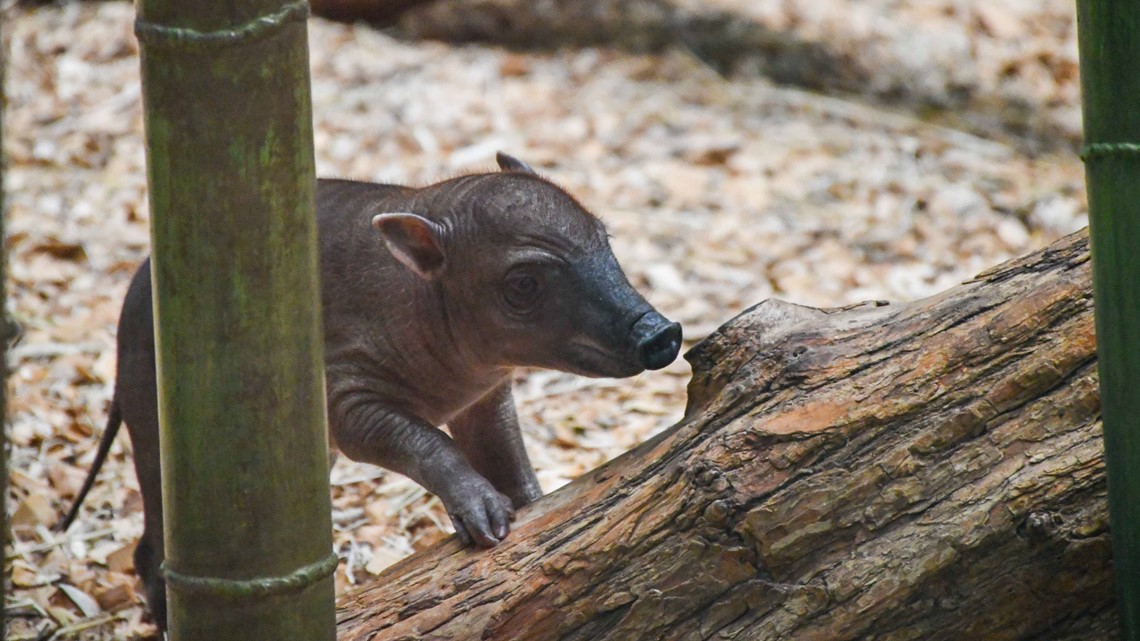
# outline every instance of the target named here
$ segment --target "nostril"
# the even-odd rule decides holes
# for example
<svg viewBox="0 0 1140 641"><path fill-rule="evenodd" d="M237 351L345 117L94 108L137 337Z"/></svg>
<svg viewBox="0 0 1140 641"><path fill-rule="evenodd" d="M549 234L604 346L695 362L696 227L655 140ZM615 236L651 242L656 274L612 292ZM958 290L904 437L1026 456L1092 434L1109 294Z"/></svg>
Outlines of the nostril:
<svg viewBox="0 0 1140 641"><path fill-rule="evenodd" d="M674 322L666 324L642 341L638 346L637 355L641 365L647 369L654 370L664 368L674 361L679 353L682 336L682 329L679 323Z"/></svg>

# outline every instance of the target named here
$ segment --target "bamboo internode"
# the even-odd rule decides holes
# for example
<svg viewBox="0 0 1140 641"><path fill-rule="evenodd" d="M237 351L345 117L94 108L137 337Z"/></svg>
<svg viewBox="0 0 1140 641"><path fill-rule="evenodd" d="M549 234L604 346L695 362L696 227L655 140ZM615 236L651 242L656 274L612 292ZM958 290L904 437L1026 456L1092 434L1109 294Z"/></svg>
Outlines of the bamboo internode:
<svg viewBox="0 0 1140 641"><path fill-rule="evenodd" d="M147 529L164 528L166 593L153 589L147 598L156 617L161 617L167 600L171 639L315 641L334 637L331 527L318 290L311 104L304 3L269 0L238 2L143 0L136 25L141 47L152 223L154 292L163 501L146 505ZM143 549L135 558L144 579L162 562L160 551ZM141 483L157 484L152 462L136 462Z"/></svg>

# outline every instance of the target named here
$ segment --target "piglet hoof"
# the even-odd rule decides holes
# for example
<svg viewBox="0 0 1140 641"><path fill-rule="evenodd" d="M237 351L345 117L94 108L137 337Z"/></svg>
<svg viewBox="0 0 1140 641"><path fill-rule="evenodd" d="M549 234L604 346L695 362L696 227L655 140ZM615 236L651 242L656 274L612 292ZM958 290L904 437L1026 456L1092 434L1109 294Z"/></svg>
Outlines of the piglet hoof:
<svg viewBox="0 0 1140 641"><path fill-rule="evenodd" d="M485 479L479 478L477 482L473 481L461 483L453 489L451 497L442 497L457 535L464 545L477 545L481 547L494 547L508 534L515 511L510 499L500 493Z"/></svg>

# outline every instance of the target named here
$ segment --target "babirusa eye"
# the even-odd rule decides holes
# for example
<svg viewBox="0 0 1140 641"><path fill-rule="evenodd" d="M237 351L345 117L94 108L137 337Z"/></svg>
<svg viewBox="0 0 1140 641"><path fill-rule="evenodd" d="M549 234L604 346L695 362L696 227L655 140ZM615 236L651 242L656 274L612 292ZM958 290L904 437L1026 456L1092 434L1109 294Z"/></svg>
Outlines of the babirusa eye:
<svg viewBox="0 0 1140 641"><path fill-rule="evenodd" d="M529 276L524 276L514 280L512 284L516 292L521 295L531 295L536 292L538 288L538 284L536 280Z"/></svg>
<svg viewBox="0 0 1140 641"><path fill-rule="evenodd" d="M517 274L508 278L506 283L505 296L508 305L519 311L524 311L536 301L541 292L541 286L537 278L528 274Z"/></svg>

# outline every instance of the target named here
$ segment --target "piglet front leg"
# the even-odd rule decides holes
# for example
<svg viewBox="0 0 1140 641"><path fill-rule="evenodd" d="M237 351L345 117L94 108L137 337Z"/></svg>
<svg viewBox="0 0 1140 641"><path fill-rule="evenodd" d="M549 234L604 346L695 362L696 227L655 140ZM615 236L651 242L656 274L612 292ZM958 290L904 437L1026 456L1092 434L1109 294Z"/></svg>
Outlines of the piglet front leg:
<svg viewBox="0 0 1140 641"><path fill-rule="evenodd" d="M456 444L476 471L512 500L514 507L519 508L535 501L543 495L525 448L519 425L510 380L507 380L448 422Z"/></svg>
<svg viewBox="0 0 1140 641"><path fill-rule="evenodd" d="M351 459L374 464L404 474L441 499L462 542L487 547L495 546L508 534L514 511L511 499L501 493L471 466L453 441L445 433L422 420L371 399L356 398L330 404L330 428L339 449Z"/></svg>

